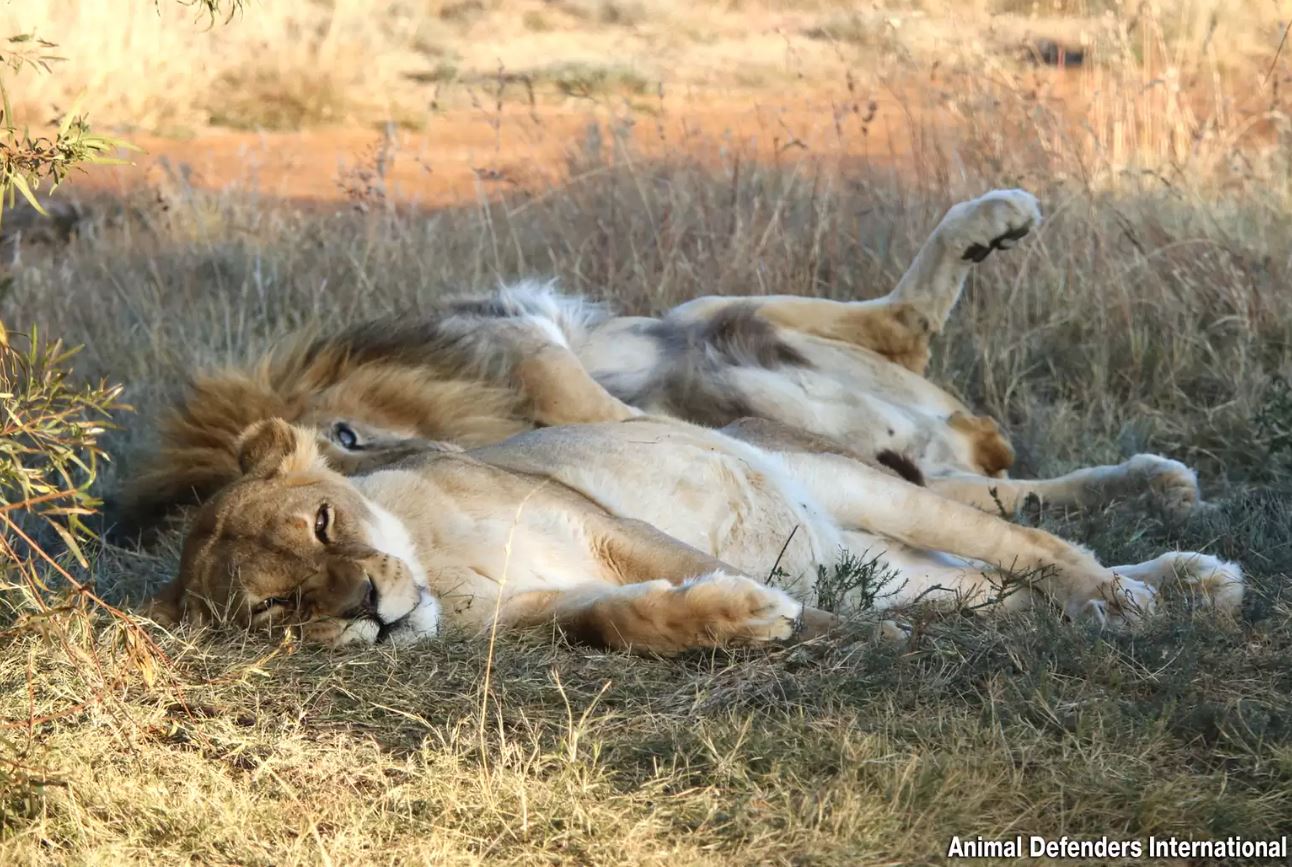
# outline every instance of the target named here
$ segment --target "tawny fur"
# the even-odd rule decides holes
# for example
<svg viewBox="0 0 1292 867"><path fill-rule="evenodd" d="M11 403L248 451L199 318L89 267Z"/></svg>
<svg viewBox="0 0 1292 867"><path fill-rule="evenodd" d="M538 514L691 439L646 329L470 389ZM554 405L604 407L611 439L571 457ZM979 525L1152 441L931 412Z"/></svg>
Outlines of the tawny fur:
<svg viewBox="0 0 1292 867"><path fill-rule="evenodd" d="M441 623L478 630L557 624L575 639L602 646L654 653L788 639L801 623L829 627L830 615L805 609L822 575L846 553L880 552L895 574L880 606L939 599L975 605L996 601L1006 609L1049 598L1070 616L1130 625L1152 609L1160 584L1175 577L1216 605L1232 609L1243 595L1241 569L1207 556L1179 551L1143 564L1106 569L1090 552L1040 530L1015 525L837 454L759 448L725 434L671 419L643 418L624 422L547 428L467 452L431 451L402 465L351 479L327 468L312 432L275 419L255 425L238 441L240 477L201 509L185 543L180 574L151 607L155 618L172 620L226 617L251 627L298 627L307 638L329 643L415 640L438 633ZM994 565L1028 574L1016 593L1004 594ZM763 583L775 566L779 588Z"/></svg>
<svg viewBox="0 0 1292 867"><path fill-rule="evenodd" d="M411 358L391 358L392 352L357 352L347 333L327 341L307 336L291 339L248 369L229 368L200 374L191 381L181 402L166 412L161 422L160 445L131 480L126 495L126 516L131 527L145 528L176 505L203 501L238 477L236 441L243 430L256 421L277 417L324 428L334 420L360 421L397 437L451 442L466 446L495 442L533 426L529 404L519 389L483 378L489 371L465 358L454 364L445 360L449 353L427 354L419 365Z"/></svg>
<svg viewBox="0 0 1292 867"><path fill-rule="evenodd" d="M1031 495L1062 505L1094 505L1118 497L1149 495L1170 512L1186 513L1200 503L1196 477L1183 465L1155 455L1138 455L1120 465L1084 469L1053 480L1008 479L1015 452L999 426L923 376L932 338L942 331L972 265L996 249L1006 249L1040 223L1038 203L1025 191L996 191L951 208L890 294L871 301L843 302L788 296L695 299L656 318L611 316L605 308L556 293L550 284L520 283L483 298L448 303L430 314L362 324L321 340L296 342L245 372L232 369L202 377L163 427L162 446L131 487L129 523L145 526L174 503L205 498L235 477L231 443L243 425L274 416L313 427L325 441L338 421L361 430L367 442L357 453L328 448L337 467L351 473L367 472L417 451L429 439L475 446L540 426L623 420L645 410L718 428L751 416L791 429L833 444L826 450L895 471L946 496L987 510L1014 509Z"/></svg>

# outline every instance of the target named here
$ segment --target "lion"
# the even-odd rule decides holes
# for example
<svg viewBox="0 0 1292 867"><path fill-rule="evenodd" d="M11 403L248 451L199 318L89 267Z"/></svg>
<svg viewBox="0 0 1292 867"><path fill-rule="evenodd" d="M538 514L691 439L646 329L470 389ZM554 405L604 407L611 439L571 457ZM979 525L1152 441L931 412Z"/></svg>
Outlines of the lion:
<svg viewBox="0 0 1292 867"><path fill-rule="evenodd" d="M228 619L252 628L295 628L309 641L330 645L415 642L450 628L477 630L556 626L576 642L660 656L721 645L759 644L826 632L835 616L806 606L822 573L842 555L878 554L892 572L887 590L876 595L878 608L936 599L1016 609L1047 599L1069 616L1126 627L1153 610L1162 583L1177 578L1220 609L1233 609L1243 596L1241 567L1199 553L1171 552L1144 563L1106 568L1088 551L1042 530L1023 527L840 455L755 446L738 435L663 417L641 416L627 421L540 428L479 449L432 447L372 473L348 477L334 470L321 453L315 431L275 419L254 423L238 440L239 477L201 506L184 543L178 577L154 599L150 612L160 621ZM997 566L1023 577L1011 586L1002 581Z"/></svg>
<svg viewBox="0 0 1292 867"><path fill-rule="evenodd" d="M848 302L794 296L704 297L683 304L656 318L613 315L606 307L557 293L551 284L525 282L502 288L490 296L449 302L434 312L358 324L331 335L293 338L247 368L200 374L163 423L161 443L128 489L125 527L146 529L180 502L202 501L238 477L236 438L249 424L275 416L316 430L331 462L346 474L362 473L421 450L428 441L447 441L470 449L544 426L620 421L645 412L718 428L749 418L745 438L758 437L758 421L774 422L773 446L786 447L785 429L797 428L811 451L832 451L902 475L947 497L985 510L1013 512L1030 496L1057 506L1097 506L1115 499L1149 495L1171 514L1186 514L1201 504L1196 476L1184 463L1144 453L1116 465L1084 468L1055 479L1010 479L1015 450L994 419L974 414L962 401L925 377L932 340L943 330L973 264L1013 246L1043 220L1036 199L1023 190L997 190L950 208L894 289L880 299Z"/></svg>

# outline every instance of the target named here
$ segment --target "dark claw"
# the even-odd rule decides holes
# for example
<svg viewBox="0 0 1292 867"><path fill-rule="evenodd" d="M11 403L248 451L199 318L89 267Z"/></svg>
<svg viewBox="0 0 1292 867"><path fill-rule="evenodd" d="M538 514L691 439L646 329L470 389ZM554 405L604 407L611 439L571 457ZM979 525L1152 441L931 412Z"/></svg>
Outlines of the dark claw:
<svg viewBox="0 0 1292 867"><path fill-rule="evenodd" d="M992 248L999 248L999 242L1003 240L1018 240L1030 233L1030 229L1028 226L1025 225L1011 230L992 240Z"/></svg>
<svg viewBox="0 0 1292 867"><path fill-rule="evenodd" d="M974 243L962 254L962 259L978 263L983 261L993 250L1000 249L1003 241L1010 240L1018 240L1030 233L1030 228L1026 226L1020 226L992 239L989 246Z"/></svg>

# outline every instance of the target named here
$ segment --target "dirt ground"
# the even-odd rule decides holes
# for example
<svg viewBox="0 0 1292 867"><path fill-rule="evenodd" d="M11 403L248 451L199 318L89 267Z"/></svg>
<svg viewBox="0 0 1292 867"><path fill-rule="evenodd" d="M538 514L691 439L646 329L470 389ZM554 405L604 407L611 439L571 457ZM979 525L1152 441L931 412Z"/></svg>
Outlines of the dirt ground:
<svg viewBox="0 0 1292 867"><path fill-rule="evenodd" d="M67 181L66 194L121 193L141 185L241 190L279 199L314 205L384 197L393 203L425 208L461 204L506 193L538 193L581 175L585 166L603 167L627 159L652 160L680 156L712 162L753 160L762 165L783 167L804 162L844 165L862 162L873 168L910 168L917 142L954 146L956 116L940 109L940 94L911 85L900 92L863 88L785 93L727 93L711 99L702 94L591 103L574 100L557 104L501 104L441 110L421 129L339 127L282 132L209 129L187 138L135 135L126 137L145 152L128 155L132 166L93 169ZM1061 71L1050 70L1046 98L1063 102L1065 90Z"/></svg>
<svg viewBox="0 0 1292 867"><path fill-rule="evenodd" d="M689 109L685 113L664 115L573 106L504 107L500 113L461 109L444 113L423 130L334 128L284 132L254 132L213 128L186 140L147 135L130 138L146 152L130 156L133 166L94 169L67 181L66 194L123 193L142 184L172 186L178 183L205 190L237 188L304 204L332 203L384 194L392 202L428 207L460 204L507 192L542 190L579 174L579 163L604 164L598 154L623 159L616 141L628 141L635 159L675 155L680 147L710 159L751 158L767 164L790 163L804 159L865 159L884 166L902 162L910 153L909 137L894 128L902 115L894 97L854 105L824 97L808 102L797 96L791 108L767 99Z"/></svg>
<svg viewBox="0 0 1292 867"><path fill-rule="evenodd" d="M256 131L210 128L182 138L141 133L123 136L144 151L125 155L131 165L93 168L68 178L60 196L119 196L144 186L172 195L187 188L247 193L312 207L351 203L367 208L379 201L420 210L467 204L511 194L542 195L563 184L627 161L655 161L681 157L727 169L740 160L771 168L823 166L854 173L920 174L935 151L940 162L952 161L967 138L982 140L984 119L976 110L995 107L1002 93L1048 119L1051 136L1083 141L1095 127L1101 156L1118 163L1120 154L1142 146L1136 138L1166 139L1155 126L1203 129L1197 118L1223 115L1204 88L1189 87L1182 98L1156 80L1144 84L1145 91L1161 90L1159 110L1139 118L1104 117L1110 82L1097 70L1040 66L1004 83L976 82L977 93L966 95L963 78L947 76L899 82L851 81L837 88L800 87L785 91L731 90L590 100L533 101L511 88L490 105L454 106L435 111L420 129L352 125L284 131ZM1243 134L1248 148L1269 144L1272 123L1267 119L1248 123ZM1227 113L1259 118L1258 106L1230 104ZM995 129L1007 150L1012 131ZM1187 136L1176 147L1184 150L1197 143Z"/></svg>

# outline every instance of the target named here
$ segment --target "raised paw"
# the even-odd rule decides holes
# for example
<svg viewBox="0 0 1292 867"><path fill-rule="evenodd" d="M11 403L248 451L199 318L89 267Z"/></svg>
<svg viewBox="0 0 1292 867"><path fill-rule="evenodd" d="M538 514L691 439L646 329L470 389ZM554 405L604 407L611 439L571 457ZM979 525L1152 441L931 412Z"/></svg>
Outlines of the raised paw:
<svg viewBox="0 0 1292 867"><path fill-rule="evenodd" d="M680 585L674 592L684 594L689 608L698 618L696 625L719 643L728 644L758 643L787 640L797 632L803 613L803 605L782 591L742 576L716 572Z"/></svg>
<svg viewBox="0 0 1292 867"><path fill-rule="evenodd" d="M949 210L939 227L952 249L961 251L961 259L980 263L995 250L1010 248L1043 221L1038 202L1035 197L1023 190L994 190L975 199L957 204Z"/></svg>
<svg viewBox="0 0 1292 867"><path fill-rule="evenodd" d="M1201 505L1201 496L1196 473L1181 462L1151 454L1139 454L1128 460L1127 465L1133 473L1144 481L1146 490L1163 511L1174 517L1186 516Z"/></svg>

